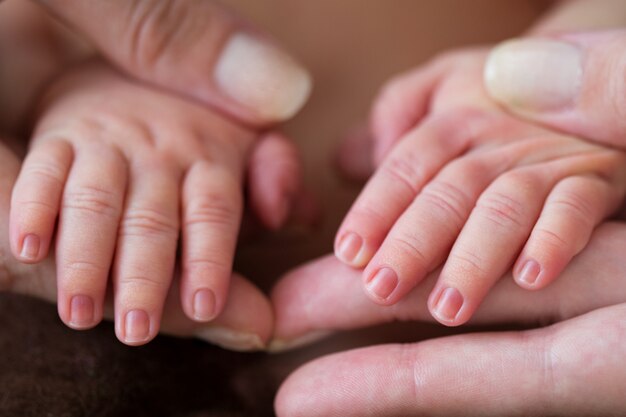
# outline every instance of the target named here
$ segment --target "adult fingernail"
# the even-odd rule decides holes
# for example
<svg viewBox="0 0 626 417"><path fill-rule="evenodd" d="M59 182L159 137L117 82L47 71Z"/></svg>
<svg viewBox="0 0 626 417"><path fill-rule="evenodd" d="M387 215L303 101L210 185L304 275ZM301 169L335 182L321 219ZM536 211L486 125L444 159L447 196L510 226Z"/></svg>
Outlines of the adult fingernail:
<svg viewBox="0 0 626 417"><path fill-rule="evenodd" d="M367 290L375 297L383 301L388 299L398 285L398 278L396 273L391 268L384 267L377 271L366 284Z"/></svg>
<svg viewBox="0 0 626 417"><path fill-rule="evenodd" d="M215 75L216 83L223 93L238 103L255 111L261 116L274 120L284 120L289 118L299 111L309 97L312 86L311 78L307 71L291 57L276 47L255 37L245 33L234 33L226 43L215 69Z"/></svg>
<svg viewBox="0 0 626 417"><path fill-rule="evenodd" d="M260 336L254 333L248 332L241 332L226 328L220 327L210 327L212 328L201 329L196 332L196 337L202 339L211 343L230 350L241 351L254 351L263 349L265 344Z"/></svg>
<svg viewBox="0 0 626 417"><path fill-rule="evenodd" d="M23 239L22 248L20 255L23 260L32 261L36 260L38 258L40 247L40 240L38 236L30 234Z"/></svg>
<svg viewBox="0 0 626 417"><path fill-rule="evenodd" d="M124 341L130 344L134 344L146 342L149 338L150 332L150 320L148 314L142 310L131 310L126 314L125 321L125 326Z"/></svg>
<svg viewBox="0 0 626 417"><path fill-rule="evenodd" d="M524 283L530 286L534 285L538 279L541 272L541 267L536 261L532 260L527 260L524 264L519 273L519 280Z"/></svg>
<svg viewBox="0 0 626 417"><path fill-rule="evenodd" d="M448 287L442 291L433 309L433 313L440 321L447 322L453 322L457 316L464 303L464 299L461 293L456 288Z"/></svg>
<svg viewBox="0 0 626 417"><path fill-rule="evenodd" d="M343 262L347 264L354 265L358 258L360 253L363 246L363 239L355 233L351 232L346 234L338 241L336 252L336 256Z"/></svg>
<svg viewBox="0 0 626 417"><path fill-rule="evenodd" d="M302 336L291 339L275 339L270 342L266 350L270 353L279 353L305 346L312 344L331 335L333 332L325 330L315 330L317 331L312 331Z"/></svg>
<svg viewBox="0 0 626 417"><path fill-rule="evenodd" d="M77 295L72 298L70 304L70 326L77 329L81 329L89 327L93 325L94 317L94 303L91 297L83 295Z"/></svg>
<svg viewBox="0 0 626 417"><path fill-rule="evenodd" d="M556 110L560 110L574 104L575 99L581 86L583 73L582 66L582 56L580 50L574 45L560 41L544 39L529 39L527 40L513 40L502 43L494 48L487 59L484 72L485 85L489 93L494 99L519 110L532 112Z"/></svg>
<svg viewBox="0 0 626 417"><path fill-rule="evenodd" d="M199 289L195 294L193 300L193 310L194 318L199 321L208 321L214 318L215 314L215 307L216 303L215 298L213 291L206 289Z"/></svg>

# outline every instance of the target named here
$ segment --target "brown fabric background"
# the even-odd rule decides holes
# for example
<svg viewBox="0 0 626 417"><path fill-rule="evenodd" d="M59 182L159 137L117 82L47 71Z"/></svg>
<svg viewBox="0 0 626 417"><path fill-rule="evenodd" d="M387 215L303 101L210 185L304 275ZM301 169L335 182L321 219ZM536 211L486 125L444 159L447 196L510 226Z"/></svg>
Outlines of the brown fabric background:
<svg viewBox="0 0 626 417"><path fill-rule="evenodd" d="M272 415L272 398L279 379L264 371L265 354L242 354L226 351L198 341L160 337L148 345L140 348L125 347L115 339L112 324L107 322L90 331L78 332L66 328L59 320L54 306L25 297L0 293L0 415L4 417L58 417L169 416L192 417L261 416Z"/></svg>

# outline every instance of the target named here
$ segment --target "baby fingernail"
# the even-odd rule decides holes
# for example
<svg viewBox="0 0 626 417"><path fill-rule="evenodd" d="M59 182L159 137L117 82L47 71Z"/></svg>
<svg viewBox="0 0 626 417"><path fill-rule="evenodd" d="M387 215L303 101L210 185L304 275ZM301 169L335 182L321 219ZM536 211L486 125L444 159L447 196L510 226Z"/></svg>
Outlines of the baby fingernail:
<svg viewBox="0 0 626 417"><path fill-rule="evenodd" d="M367 282L366 287L369 292L377 298L384 301L384 300L388 299L398 285L398 278L396 273L391 269L386 267L381 269Z"/></svg>
<svg viewBox="0 0 626 417"><path fill-rule="evenodd" d="M437 316L437 318L445 322L450 322L454 321L458 314L464 303L464 299L461 293L456 288L448 287L442 291L433 309L433 313Z"/></svg>
<svg viewBox="0 0 626 417"><path fill-rule="evenodd" d="M77 329L87 328L93 325L94 317L94 303L91 297L83 295L77 295L72 298L70 304L70 325Z"/></svg>
<svg viewBox="0 0 626 417"><path fill-rule="evenodd" d="M351 232L343 236L338 243L336 251L336 256L343 262L347 264L354 264L357 259L360 252L363 246L363 239L355 233Z"/></svg>
<svg viewBox="0 0 626 417"><path fill-rule="evenodd" d="M519 280L524 283L530 286L534 285L538 279L541 272L541 267L535 260L530 260L525 262L519 274Z"/></svg>
<svg viewBox="0 0 626 417"><path fill-rule="evenodd" d="M299 111L309 97L312 86L311 78L307 71L290 56L276 47L253 36L243 33L236 33L227 41L215 69L215 79L222 92L240 104L251 108L264 117L274 120L284 120L289 118Z"/></svg>
<svg viewBox="0 0 626 417"><path fill-rule="evenodd" d="M227 349L239 351L252 351L264 349L265 344L260 336L256 334L248 332L241 332L221 327L212 327L197 331L196 337Z"/></svg>
<svg viewBox="0 0 626 417"><path fill-rule="evenodd" d="M507 41L494 48L487 59L484 72L485 85L492 98L518 109L530 111L540 111L559 110L573 104L582 83L582 56L580 50L572 44L554 40L529 39Z"/></svg>
<svg viewBox="0 0 626 417"><path fill-rule="evenodd" d="M38 236L30 234L23 239L22 248L20 255L22 259L30 261L34 261L38 258L40 247L40 240Z"/></svg>
<svg viewBox="0 0 626 417"><path fill-rule="evenodd" d="M126 315L124 324L125 328L124 339L125 343L133 344L145 342L148 340L150 333L150 320L148 314L142 310L131 310Z"/></svg>
<svg viewBox="0 0 626 417"><path fill-rule="evenodd" d="M206 289L199 289L195 294L193 300L193 312L195 320L204 321L208 321L214 318L215 312L215 307L216 303L215 298L213 291Z"/></svg>

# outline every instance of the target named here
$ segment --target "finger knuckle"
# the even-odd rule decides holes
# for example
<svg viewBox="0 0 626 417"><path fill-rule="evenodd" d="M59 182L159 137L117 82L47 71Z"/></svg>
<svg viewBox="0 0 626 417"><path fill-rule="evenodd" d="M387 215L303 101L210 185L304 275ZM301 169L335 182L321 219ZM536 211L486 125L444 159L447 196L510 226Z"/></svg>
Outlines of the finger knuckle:
<svg viewBox="0 0 626 417"><path fill-rule="evenodd" d="M178 225L175 217L161 210L147 207L132 207L127 210L121 225L121 235L126 236L137 236L147 238L161 237L174 238L178 236Z"/></svg>
<svg viewBox="0 0 626 417"><path fill-rule="evenodd" d="M425 267L429 267L429 262L424 251L420 248L420 244L419 240L412 236L407 235L395 236L390 245L392 253L399 254L401 258L410 260Z"/></svg>
<svg viewBox="0 0 626 417"><path fill-rule="evenodd" d="M178 50L172 46L180 41L183 34L188 31L188 27L193 21L188 2L162 0L164 1L136 1L132 4L128 24L124 26L128 28L124 38L128 40L126 53L130 61L138 70L155 68L166 53Z"/></svg>
<svg viewBox="0 0 626 417"><path fill-rule="evenodd" d="M511 196L504 192L496 191L492 191L484 194L480 197L476 205L476 209L480 216L491 223L504 228L517 227L523 227L526 223L525 219L526 209L524 204L518 199Z"/></svg>
<svg viewBox="0 0 626 417"><path fill-rule="evenodd" d="M229 260L231 256L224 256L217 258L211 258L207 257L199 258L193 258L186 261L184 266L186 274L192 278L207 277L213 278L216 277L227 277L231 269Z"/></svg>
<svg viewBox="0 0 626 417"><path fill-rule="evenodd" d="M533 233L535 237L534 238L544 246L561 249L565 248L570 247L572 242L568 242L564 237L560 236L557 232L550 230L546 228L537 228Z"/></svg>
<svg viewBox="0 0 626 417"><path fill-rule="evenodd" d="M519 226L524 225L521 219L523 212L518 202L511 198L501 193L494 193L480 199L477 205L477 210L481 213L482 217L494 224L498 225L502 227Z"/></svg>
<svg viewBox="0 0 626 417"><path fill-rule="evenodd" d="M548 401L554 401L561 397L561 390L559 389L560 377L558 373L558 356L552 332L544 331L536 334L528 338L527 344L531 345L532 350L528 350L528 352L537 352L539 365L538 368L539 374L537 380L539 385L538 392L542 392L542 398L550 399Z"/></svg>
<svg viewBox="0 0 626 417"><path fill-rule="evenodd" d="M434 135L438 140L453 144L468 144L477 142L481 138L488 127L493 124L490 115L480 109L464 107L459 107L452 110L444 112L431 116L430 125Z"/></svg>
<svg viewBox="0 0 626 417"><path fill-rule="evenodd" d="M169 285L169 281L153 278L152 275L136 274L122 274L119 279L119 285L127 288L131 287L140 288L144 291L148 288L148 291L162 292L167 291Z"/></svg>
<svg viewBox="0 0 626 417"><path fill-rule="evenodd" d="M551 210L557 213L561 217L567 217L575 220L576 222L588 227L595 217L594 214L593 203L589 201L580 194L572 191L561 191L558 196L551 199L547 202L547 207Z"/></svg>
<svg viewBox="0 0 626 417"><path fill-rule="evenodd" d="M34 218L38 218L40 216L50 216L48 217L56 216L58 207L46 200L40 199L36 200L30 199L22 199L18 200L16 205L18 211L26 215L23 219L24 221L29 222L28 218L29 219L34 220Z"/></svg>
<svg viewBox="0 0 626 417"><path fill-rule="evenodd" d="M447 219L457 228L461 226L465 220L466 214L470 209L469 203L470 199L465 192L455 185L447 181L440 180L432 182L424 188L421 195L423 198Z"/></svg>
<svg viewBox="0 0 626 417"><path fill-rule="evenodd" d="M102 278L108 276L108 267L92 260L69 260L62 264L62 270L66 278L84 281L85 277Z"/></svg>
<svg viewBox="0 0 626 417"><path fill-rule="evenodd" d="M381 174L385 176L391 181L401 185L412 195L417 195L420 191L425 178L425 174L420 168L419 164L414 163L410 155L398 155L392 154L386 162L381 167L382 170Z"/></svg>
<svg viewBox="0 0 626 417"><path fill-rule="evenodd" d="M206 224L217 225L232 228L238 223L240 216L242 202L242 198L239 193L225 193L215 192L213 193L207 193L196 197L190 200L187 206L187 212L185 220L185 226L192 226L200 224Z"/></svg>
<svg viewBox="0 0 626 417"><path fill-rule="evenodd" d="M62 138L70 142L74 142L80 139L90 144L96 141L89 138L97 138L105 135L111 130L111 125L102 113L97 116L93 115L86 116L84 113L78 113L78 116L71 120L67 121L61 125L54 128L46 134L47 137L58 138ZM88 104L89 110L93 110L92 104ZM83 112L85 107L78 110Z"/></svg>
<svg viewBox="0 0 626 417"><path fill-rule="evenodd" d="M52 161L40 161L38 162L32 162L25 165L23 175L30 178L31 178L35 181L43 184L47 187L52 187L59 188L63 185L63 181L65 174L65 169Z"/></svg>
<svg viewBox="0 0 626 417"><path fill-rule="evenodd" d="M371 202L358 202L350 211L346 219L346 224L349 222L364 228L373 228L380 227L379 225L385 224L389 222L386 215L381 210L380 206Z"/></svg>
<svg viewBox="0 0 626 417"><path fill-rule="evenodd" d="M72 210L89 215L94 215L111 219L118 219L121 209L117 203L119 199L115 192L93 185L81 185L65 191L63 210Z"/></svg>
<svg viewBox="0 0 626 417"><path fill-rule="evenodd" d="M456 248L453 253L452 253L448 262L451 266L453 273L457 273L464 276L466 275L474 278L488 275L487 273L484 260L477 254L467 249L460 248Z"/></svg>

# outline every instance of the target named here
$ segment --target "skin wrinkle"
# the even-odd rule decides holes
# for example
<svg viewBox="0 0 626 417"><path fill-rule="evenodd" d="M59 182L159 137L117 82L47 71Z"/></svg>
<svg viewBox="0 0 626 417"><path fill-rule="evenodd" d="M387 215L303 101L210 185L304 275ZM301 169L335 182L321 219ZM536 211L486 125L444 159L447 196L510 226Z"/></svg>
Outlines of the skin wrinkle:
<svg viewBox="0 0 626 417"><path fill-rule="evenodd" d="M547 410L550 406L549 401L555 401L559 392L559 377L554 374L559 369L558 364L559 360L558 355L554 346L554 341L558 330L553 327L543 331L542 337L533 338L541 345L538 348L540 356L540 369L542 373L541 378L542 393L545 394L540 397L545 403L542 408Z"/></svg>
<svg viewBox="0 0 626 417"><path fill-rule="evenodd" d="M138 68L148 68L153 67L158 57L161 57L164 49L169 43L171 38L171 32L167 36L163 36L152 28L159 25L167 12L171 7L172 2L148 2L146 7L146 2L140 2L134 1L130 6L128 17L129 21L126 27L131 28L131 33L127 36L130 40L127 53L134 66ZM144 3L144 7L141 7L141 3ZM160 35L153 38L155 34Z"/></svg>

